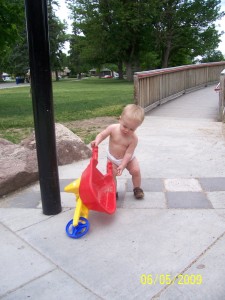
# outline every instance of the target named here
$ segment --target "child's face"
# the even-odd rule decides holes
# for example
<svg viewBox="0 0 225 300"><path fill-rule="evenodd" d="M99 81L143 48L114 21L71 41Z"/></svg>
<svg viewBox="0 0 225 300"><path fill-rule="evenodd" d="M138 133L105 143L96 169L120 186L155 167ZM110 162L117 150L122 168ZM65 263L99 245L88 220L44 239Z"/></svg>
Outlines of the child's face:
<svg viewBox="0 0 225 300"><path fill-rule="evenodd" d="M120 118L120 129L122 133L128 135L132 135L139 126L140 125L139 122L132 120L128 119L130 118L122 117L124 118Z"/></svg>

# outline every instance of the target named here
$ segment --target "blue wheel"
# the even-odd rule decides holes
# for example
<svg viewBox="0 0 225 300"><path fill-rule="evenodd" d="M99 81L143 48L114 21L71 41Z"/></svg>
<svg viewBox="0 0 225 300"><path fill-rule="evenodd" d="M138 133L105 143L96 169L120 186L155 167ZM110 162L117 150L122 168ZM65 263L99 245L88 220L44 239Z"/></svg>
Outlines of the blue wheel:
<svg viewBox="0 0 225 300"><path fill-rule="evenodd" d="M88 231L90 227L90 223L89 222L86 218L82 217L80 217L79 221L77 226L73 226L73 219L69 221L66 227L66 232L69 237L76 239L80 238L85 235Z"/></svg>

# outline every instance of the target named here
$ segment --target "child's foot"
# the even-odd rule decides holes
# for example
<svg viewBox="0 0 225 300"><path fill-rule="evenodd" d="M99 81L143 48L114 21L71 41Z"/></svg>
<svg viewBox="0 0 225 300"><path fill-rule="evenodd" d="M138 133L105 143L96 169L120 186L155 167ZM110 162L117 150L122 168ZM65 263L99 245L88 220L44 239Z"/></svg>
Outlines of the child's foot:
<svg viewBox="0 0 225 300"><path fill-rule="evenodd" d="M134 197L137 199L143 199L144 197L144 193L142 189L138 187L136 187L136 189L135 187L133 191L134 193Z"/></svg>

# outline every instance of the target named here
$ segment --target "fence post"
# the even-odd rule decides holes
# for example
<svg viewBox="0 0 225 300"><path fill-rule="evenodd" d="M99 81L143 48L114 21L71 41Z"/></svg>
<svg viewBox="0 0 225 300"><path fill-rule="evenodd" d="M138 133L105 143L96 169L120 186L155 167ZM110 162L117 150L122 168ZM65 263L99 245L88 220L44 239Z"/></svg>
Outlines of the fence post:
<svg viewBox="0 0 225 300"><path fill-rule="evenodd" d="M58 214L61 210L61 205L59 184L55 136L54 115L53 100L49 48L48 29L47 6L47 0L25 0L28 39L32 94L36 143L38 163L40 187L41 193L43 214L52 215Z"/></svg>
<svg viewBox="0 0 225 300"><path fill-rule="evenodd" d="M140 95L139 86L139 82L138 75L134 75L133 77L134 81L134 103L138 105L140 105Z"/></svg>
<svg viewBox="0 0 225 300"><path fill-rule="evenodd" d="M220 81L219 98L219 115L220 121L225 122L225 68L221 73L220 77Z"/></svg>

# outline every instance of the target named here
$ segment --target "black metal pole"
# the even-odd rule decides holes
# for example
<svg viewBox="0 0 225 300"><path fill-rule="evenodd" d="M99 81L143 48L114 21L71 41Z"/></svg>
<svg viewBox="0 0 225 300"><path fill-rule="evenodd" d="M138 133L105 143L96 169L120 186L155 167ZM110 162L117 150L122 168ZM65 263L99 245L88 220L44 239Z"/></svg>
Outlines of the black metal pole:
<svg viewBox="0 0 225 300"><path fill-rule="evenodd" d="M56 149L54 118L53 99L51 74L49 48L47 4L46 0L25 0L25 4L29 50L30 69L31 77L32 97L34 116L34 123L36 140L37 156L38 160L39 176L43 213L47 215L54 215L61 212L61 203L60 194Z"/></svg>

